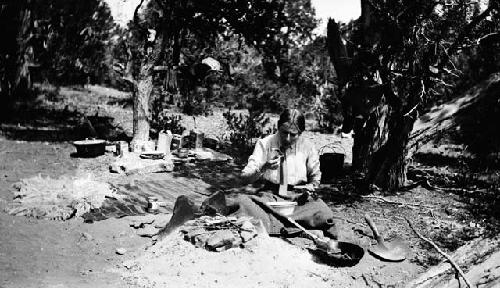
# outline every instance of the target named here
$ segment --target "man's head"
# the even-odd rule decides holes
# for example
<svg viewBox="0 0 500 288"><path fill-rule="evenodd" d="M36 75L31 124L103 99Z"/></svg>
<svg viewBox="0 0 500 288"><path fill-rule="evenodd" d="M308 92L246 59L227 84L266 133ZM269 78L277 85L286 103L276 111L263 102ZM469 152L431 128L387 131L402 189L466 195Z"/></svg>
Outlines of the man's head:
<svg viewBox="0 0 500 288"><path fill-rule="evenodd" d="M305 119L303 115L299 110L295 109L285 109L281 114L278 123L278 131L282 145L287 147L295 143L300 135L305 129Z"/></svg>

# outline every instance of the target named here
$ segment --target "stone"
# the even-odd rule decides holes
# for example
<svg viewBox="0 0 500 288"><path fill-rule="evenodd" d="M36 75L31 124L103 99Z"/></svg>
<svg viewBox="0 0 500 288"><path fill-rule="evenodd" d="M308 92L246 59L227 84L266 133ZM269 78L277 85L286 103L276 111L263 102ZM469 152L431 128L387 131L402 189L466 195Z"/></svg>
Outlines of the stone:
<svg viewBox="0 0 500 288"><path fill-rule="evenodd" d="M129 261L124 261L122 264L122 266L128 269L130 269L137 265L137 263L131 260L127 260Z"/></svg>
<svg viewBox="0 0 500 288"><path fill-rule="evenodd" d="M121 255L123 255L128 251L124 248L116 248L116 251L115 249L116 254Z"/></svg>
<svg viewBox="0 0 500 288"><path fill-rule="evenodd" d="M241 238L243 242L244 243L245 243L251 240L257 236L257 233L255 232L245 231L241 231L240 234Z"/></svg>
<svg viewBox="0 0 500 288"><path fill-rule="evenodd" d="M151 225L149 225L145 227L137 230L137 235L141 236L142 237L150 237L150 238L158 234L160 230Z"/></svg>
<svg viewBox="0 0 500 288"><path fill-rule="evenodd" d="M210 233L209 232L201 234L200 234L194 237L194 243L192 243L196 246L194 247L203 248L205 247L208 240L212 235L214 233Z"/></svg>
<svg viewBox="0 0 500 288"><path fill-rule="evenodd" d="M154 218L150 217L145 217L142 219L134 219L128 224L132 227L136 228L136 229L140 228L144 228L147 225L152 224L155 220Z"/></svg>
<svg viewBox="0 0 500 288"><path fill-rule="evenodd" d="M207 231L205 229L199 228L195 228L193 229L187 230L184 236L184 238L186 241L190 241L190 242L194 243L195 239L198 235L205 234Z"/></svg>
<svg viewBox="0 0 500 288"><path fill-rule="evenodd" d="M81 238L86 239L84 240L92 241L93 239L92 235L88 233L84 232L81 233Z"/></svg>
<svg viewBox="0 0 500 288"><path fill-rule="evenodd" d="M247 221L243 221L240 226L240 227L242 230L250 232L255 231L255 227L248 219Z"/></svg>
<svg viewBox="0 0 500 288"><path fill-rule="evenodd" d="M214 250L217 248L228 245L233 245L231 244L235 241L235 237L234 235L231 231L227 230L220 230L216 232L207 240L206 246L207 244L207 248Z"/></svg>

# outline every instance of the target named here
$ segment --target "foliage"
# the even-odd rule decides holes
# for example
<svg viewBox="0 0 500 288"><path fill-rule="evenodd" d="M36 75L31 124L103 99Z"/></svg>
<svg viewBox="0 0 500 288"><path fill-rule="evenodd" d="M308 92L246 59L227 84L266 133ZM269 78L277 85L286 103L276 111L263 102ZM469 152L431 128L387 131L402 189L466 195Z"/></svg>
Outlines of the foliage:
<svg viewBox="0 0 500 288"><path fill-rule="evenodd" d="M46 78L51 81L65 84L84 83L88 81L102 83L107 79L111 68L110 47L112 43L111 38L114 26L109 8L106 3L100 0L81 1L73 0L58 0L54 1L43 0L34 2L32 9L34 17L33 22L33 32L35 36L34 45L35 61L39 63Z"/></svg>
<svg viewBox="0 0 500 288"><path fill-rule="evenodd" d="M340 100L335 92L335 86L331 85L325 85L320 88L320 94L315 103L313 110L316 115L318 121L318 125L321 130L330 133L334 132L334 127L339 127L342 123L343 119L342 114L341 104Z"/></svg>
<svg viewBox="0 0 500 288"><path fill-rule="evenodd" d="M355 133L353 149L353 163L355 170L363 170L368 182L376 183L380 187L393 189L404 183L405 179L404 159L408 140L413 124L418 114L436 103L442 95L447 95L460 81L464 73L469 53L479 43L481 38L496 32L497 24L489 23L491 19L497 19L499 11L498 1L476 1L472 2L451 0L444 3L431 1L390 0L380 1L362 0L362 17L346 28L345 34L348 39L348 48L344 49L336 31L336 22L329 23L329 35L332 40L329 48L341 77L340 85L347 87L345 99L352 101L351 106L356 108L361 124ZM350 115L347 120L351 119L358 115ZM487 4L482 9L478 6L482 4Z"/></svg>
<svg viewBox="0 0 500 288"><path fill-rule="evenodd" d="M159 118L158 116L157 120L151 122L151 128L155 130L157 136L158 132L170 130L173 134L177 134L182 135L186 128L182 126L182 117L183 116L179 115L168 114L164 111L165 112L160 113Z"/></svg>
<svg viewBox="0 0 500 288"><path fill-rule="evenodd" d="M390 86L392 90L401 102L403 108L400 112L404 114L417 105L421 109L426 108L448 92L454 87L464 74L467 56L477 45L478 39L495 32L498 28L498 24L494 24L494 19L498 19L497 1L489 1L489 5L484 11L480 11L478 2L449 1L445 5L438 2L420 1L405 1L393 0L376 2L364 1L366 8L373 16L368 29L362 29L363 23L358 22L347 28L351 47L355 50L351 72L351 79L372 79L378 72L382 83Z"/></svg>
<svg viewBox="0 0 500 288"><path fill-rule="evenodd" d="M229 135L228 139L232 147L238 151L240 155L247 156L252 153L256 140L263 137L276 132L276 127L271 125L270 118L261 111L257 111L253 112L248 115L244 115L241 113L233 113L229 110L222 114L226 120L228 125Z"/></svg>
<svg viewBox="0 0 500 288"><path fill-rule="evenodd" d="M188 79L197 77L188 71L205 57L212 57L222 62L224 67L228 68L241 61L245 48L252 47L262 58L265 66L271 62L277 65L285 65L291 47L300 46L310 40L311 32L315 27L314 13L309 0L292 1L270 0L249 1L245 0L231 1L225 0L209 1L194 0L185 2L158 0L149 2L147 9L141 12L129 26L128 33L121 41L121 51L117 51L121 59L131 61L136 68L132 70L136 79L140 61L147 53L148 42L146 39L151 30L155 30L156 38L152 44L161 43L162 52L154 61L156 65L163 65L180 70L179 81L186 82L185 89L180 88L187 104L186 111L191 114L203 113L206 109L202 107L202 101L191 101L199 96L198 86L207 89L203 96L208 104L213 102L208 97L212 96L214 89L202 79ZM227 76L230 69L225 69L222 79L216 84L220 87L233 82Z"/></svg>
<svg viewBox="0 0 500 288"><path fill-rule="evenodd" d="M326 97L320 97L319 87L327 82L331 83L336 79L332 67L327 58L327 54L324 48L325 44L325 37L319 37L310 43L300 47L290 48L291 53L287 63L281 71L279 80L271 79L265 74L265 65L261 65L264 58L257 50L242 43L238 43L237 38L218 42L216 47L213 51L218 58L226 59L232 70L231 78L226 83L231 85L231 93L226 94L222 93L222 100L232 102L240 108L246 108L256 101L266 103L265 108L267 112L279 112L286 106L296 107L306 111L314 109L315 101L319 98L323 107ZM337 112L329 112L325 110L324 112L332 114Z"/></svg>
<svg viewBox="0 0 500 288"><path fill-rule="evenodd" d="M185 129L181 124L182 120L182 116L170 114L166 108L167 108L169 104L167 104L168 99L174 96L171 92L166 91L161 85L157 85L153 93L154 94L151 100L151 113L149 121L150 125L150 135L155 139L159 132L164 131L170 130L174 134L182 134Z"/></svg>

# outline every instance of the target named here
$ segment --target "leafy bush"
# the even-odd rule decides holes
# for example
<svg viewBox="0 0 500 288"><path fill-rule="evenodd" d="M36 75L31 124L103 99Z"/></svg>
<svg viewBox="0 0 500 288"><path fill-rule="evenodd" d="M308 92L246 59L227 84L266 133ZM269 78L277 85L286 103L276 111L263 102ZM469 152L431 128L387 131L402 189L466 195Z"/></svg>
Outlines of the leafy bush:
<svg viewBox="0 0 500 288"><path fill-rule="evenodd" d="M156 137L160 131L164 131L169 130L174 134L182 134L186 128L181 125L182 116L178 115L172 115L167 113L169 112L165 109L167 100L173 96L172 93L166 91L162 89L155 89L160 90L157 96L152 100L151 107L151 116L150 121L151 133L152 137Z"/></svg>
<svg viewBox="0 0 500 288"><path fill-rule="evenodd" d="M178 115L171 115L163 114L159 122L159 127L162 128L158 131L165 131L169 130L174 134L181 134L187 129L181 125L182 120L182 116Z"/></svg>
<svg viewBox="0 0 500 288"><path fill-rule="evenodd" d="M337 127L341 125L343 120L341 102L337 96L332 85L324 88L323 92L323 96L319 97L316 102L313 108L315 114L317 118L319 128L324 131L330 133L334 132L334 127Z"/></svg>
<svg viewBox="0 0 500 288"><path fill-rule="evenodd" d="M233 113L229 110L222 114L227 121L229 133L229 141L232 147L243 156L247 156L252 153L256 140L257 139L261 138L277 131L276 125L271 125L270 118L266 116L263 112L250 113L250 115L245 115L241 113Z"/></svg>

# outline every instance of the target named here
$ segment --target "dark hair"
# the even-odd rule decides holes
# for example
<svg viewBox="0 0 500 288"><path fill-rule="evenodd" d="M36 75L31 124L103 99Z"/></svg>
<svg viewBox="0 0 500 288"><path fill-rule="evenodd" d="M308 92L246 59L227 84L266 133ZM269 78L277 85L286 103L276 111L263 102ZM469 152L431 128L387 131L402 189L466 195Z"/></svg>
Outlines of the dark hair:
<svg viewBox="0 0 500 288"><path fill-rule="evenodd" d="M301 112L299 110L295 109L285 109L280 115L280 117L278 121L278 128L282 126L284 123L288 123L293 124L297 127L300 133L304 131L305 129L305 118Z"/></svg>

